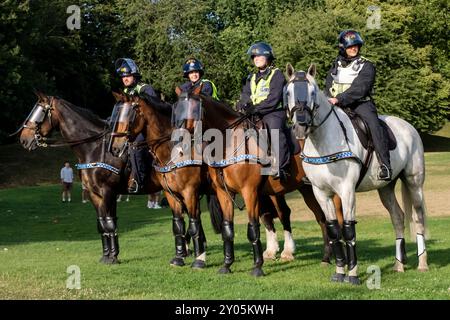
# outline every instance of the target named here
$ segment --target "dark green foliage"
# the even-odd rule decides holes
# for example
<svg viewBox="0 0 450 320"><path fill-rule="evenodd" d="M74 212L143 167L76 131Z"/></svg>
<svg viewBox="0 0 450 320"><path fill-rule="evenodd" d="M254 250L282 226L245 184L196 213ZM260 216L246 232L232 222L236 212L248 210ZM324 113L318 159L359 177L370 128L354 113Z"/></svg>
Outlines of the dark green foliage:
<svg viewBox="0 0 450 320"><path fill-rule="evenodd" d="M307 0L164 0L138 1L116 0L112 1L94 0L79 2L82 18L80 30L68 30L66 26L67 8L74 1L62 0L38 1L23 1L18 5L16 1L3 0L0 16L0 71L4 78L0 91L3 116L8 120L0 129L0 143L23 120L35 100L31 89L36 88L64 98L76 104L93 109L97 113L107 117L113 105L111 90L117 90L122 86L114 73L114 60L120 57L131 57L138 62L144 79L160 90L171 100L175 99L174 88L185 81L182 77L182 64L190 55L199 58L205 65L206 77L216 83L221 98L233 104L239 98L242 82L252 68L245 51L255 41L268 41L273 45L277 58L276 65L282 69L288 61L297 68L306 69L311 62L317 63L319 84L323 87L325 74L337 54L336 39L341 29L352 28L359 30L366 42L362 54L372 60L377 66L376 102L381 112L399 116L412 123L420 132L432 132L438 130L450 116L449 102L450 80L449 38L448 34L449 6L447 0L379 1ZM367 8L376 4L381 10L381 29L368 29L366 23L371 13Z"/></svg>

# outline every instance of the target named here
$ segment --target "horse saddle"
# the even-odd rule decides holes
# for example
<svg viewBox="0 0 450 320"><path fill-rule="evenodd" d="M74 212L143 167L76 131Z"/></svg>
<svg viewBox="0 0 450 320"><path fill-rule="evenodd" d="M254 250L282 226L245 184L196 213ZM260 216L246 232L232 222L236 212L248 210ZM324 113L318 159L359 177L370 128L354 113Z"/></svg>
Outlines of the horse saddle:
<svg viewBox="0 0 450 320"><path fill-rule="evenodd" d="M345 110L351 121L361 143L365 149L373 148L373 141L371 133L367 124L359 115L354 112L350 110ZM383 120L379 119L380 124L383 129L384 133L384 137L388 139L388 150L393 150L397 147L397 142L395 137L392 131L389 127Z"/></svg>

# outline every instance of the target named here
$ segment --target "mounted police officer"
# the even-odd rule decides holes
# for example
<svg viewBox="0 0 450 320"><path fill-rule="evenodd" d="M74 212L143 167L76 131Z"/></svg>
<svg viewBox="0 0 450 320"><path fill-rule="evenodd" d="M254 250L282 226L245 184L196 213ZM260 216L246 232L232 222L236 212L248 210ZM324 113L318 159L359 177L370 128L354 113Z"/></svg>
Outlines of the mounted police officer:
<svg viewBox="0 0 450 320"><path fill-rule="evenodd" d="M240 100L237 105L238 110L245 112L247 114L258 114L269 129L279 129L279 170L274 177L276 179L280 178L284 180L288 177L287 169L290 157L286 135L286 113L282 105L283 93L283 89L286 82L284 75L279 69L274 67L273 63L275 59L272 47L268 44L264 42L258 42L249 47L247 53L258 70L248 76L243 87Z"/></svg>
<svg viewBox="0 0 450 320"><path fill-rule="evenodd" d="M122 82L125 87L124 92L129 95L138 95L146 97L158 98L152 86L141 81L141 75L138 67L132 59L126 58L121 58L115 61L116 74L121 78ZM148 152L146 148L132 146L129 151L132 168L131 178L129 182L128 189L129 193L138 193L143 189L146 176L146 170L150 162ZM138 144L145 141L143 134L139 134L134 141Z"/></svg>
<svg viewBox="0 0 450 320"><path fill-rule="evenodd" d="M329 103L342 107L349 108L361 117L367 124L371 133L376 154L381 165L379 169L378 179L387 181L391 180L392 176L388 146L388 142L379 121L376 107L371 97L375 81L375 68L373 63L360 55L360 50L364 42L359 33L353 30L346 30L341 32L338 39L339 43L339 54L327 75L325 92L329 97Z"/></svg>
<svg viewBox="0 0 450 320"><path fill-rule="evenodd" d="M219 100L216 87L212 81L202 78L204 74L204 69L203 65L199 60L194 58L190 58L184 63L183 68L183 77L190 80L179 87L182 92L189 92L201 86L201 94L208 96L210 96L215 99Z"/></svg>

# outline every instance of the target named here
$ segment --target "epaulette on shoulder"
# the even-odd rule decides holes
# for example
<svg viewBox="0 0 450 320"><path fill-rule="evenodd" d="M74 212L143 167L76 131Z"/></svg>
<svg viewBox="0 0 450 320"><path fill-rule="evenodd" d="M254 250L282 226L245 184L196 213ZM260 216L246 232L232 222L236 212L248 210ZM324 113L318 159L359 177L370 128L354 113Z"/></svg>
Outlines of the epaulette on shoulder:
<svg viewBox="0 0 450 320"><path fill-rule="evenodd" d="M365 62L369 62L374 63L372 61L367 58L363 56L360 56L361 63Z"/></svg>

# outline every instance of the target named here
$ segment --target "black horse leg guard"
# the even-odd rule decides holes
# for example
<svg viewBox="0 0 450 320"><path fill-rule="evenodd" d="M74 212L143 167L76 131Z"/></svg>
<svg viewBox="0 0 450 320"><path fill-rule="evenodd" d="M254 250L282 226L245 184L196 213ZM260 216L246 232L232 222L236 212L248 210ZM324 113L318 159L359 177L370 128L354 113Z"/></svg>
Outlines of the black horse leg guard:
<svg viewBox="0 0 450 320"><path fill-rule="evenodd" d="M263 252L261 243L260 238L260 227L259 223L255 222L257 223L250 223L248 224L247 235L249 241L251 242L253 250L254 258L254 266L259 268L262 267L263 263Z"/></svg>
<svg viewBox="0 0 450 320"><path fill-rule="evenodd" d="M98 217L97 220L97 229L100 234L101 234L102 244L103 257L109 257L110 253L110 249L109 238L106 234L104 226L106 224L103 217Z"/></svg>
<svg viewBox="0 0 450 320"><path fill-rule="evenodd" d="M345 242L347 258L348 270L350 271L357 265L356 246L356 236L355 227L356 221L344 221L343 228L343 237Z"/></svg>
<svg viewBox="0 0 450 320"><path fill-rule="evenodd" d="M342 244L341 241L342 235L338 220L332 220L330 221L326 221L326 224L328 236L332 250L335 256L336 262L336 266L339 267L345 267L345 257Z"/></svg>
<svg viewBox="0 0 450 320"><path fill-rule="evenodd" d="M109 258L116 258L119 254L119 246L117 230L117 217L107 217L102 217L98 218L98 222L103 230L103 236L105 236L105 240L109 245Z"/></svg>
<svg viewBox="0 0 450 320"><path fill-rule="evenodd" d="M182 258L186 257L187 254L186 249L185 232L185 228L184 219L181 217L174 217L173 220L173 232L175 239L176 257L178 258Z"/></svg>
<svg viewBox="0 0 450 320"><path fill-rule="evenodd" d="M205 232L204 234L204 230L202 226L202 222L200 218L198 219L199 223L199 228L200 226L199 234L199 238L203 245L204 250L206 250L207 246L207 242Z"/></svg>
<svg viewBox="0 0 450 320"><path fill-rule="evenodd" d="M228 268L233 264L234 260L234 223L231 221L223 221L222 228L222 239L224 243L224 248L223 246L224 254L224 266Z"/></svg>
<svg viewBox="0 0 450 320"><path fill-rule="evenodd" d="M194 251L194 257L196 258L200 255L205 252L204 243L201 238L200 235L200 230L201 226L200 221L199 219L190 218L189 221L189 227L188 231L193 241Z"/></svg>

